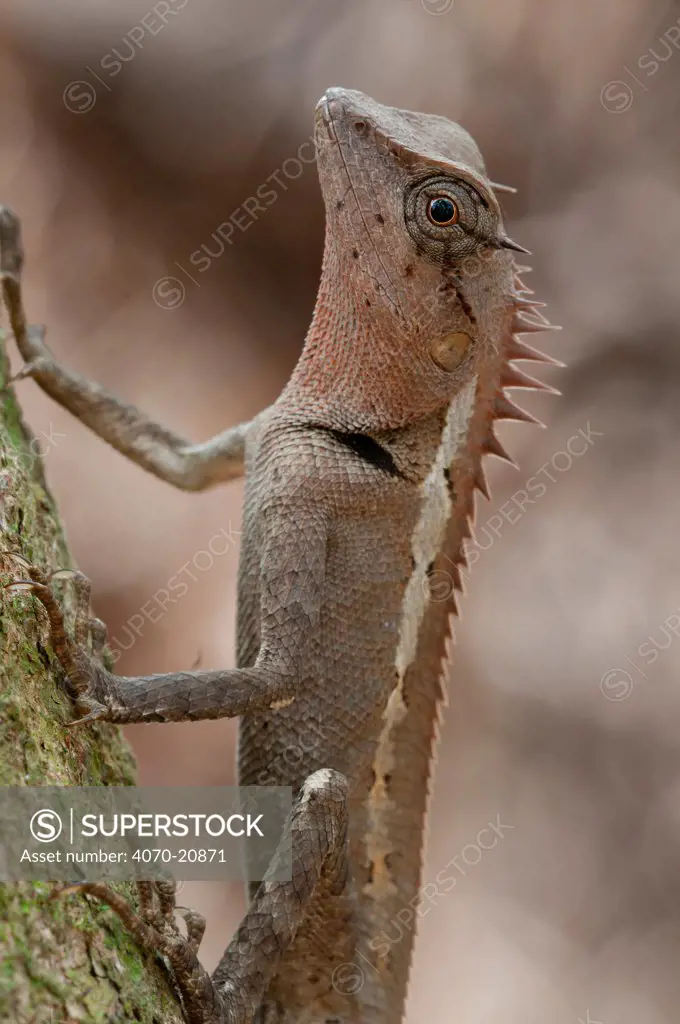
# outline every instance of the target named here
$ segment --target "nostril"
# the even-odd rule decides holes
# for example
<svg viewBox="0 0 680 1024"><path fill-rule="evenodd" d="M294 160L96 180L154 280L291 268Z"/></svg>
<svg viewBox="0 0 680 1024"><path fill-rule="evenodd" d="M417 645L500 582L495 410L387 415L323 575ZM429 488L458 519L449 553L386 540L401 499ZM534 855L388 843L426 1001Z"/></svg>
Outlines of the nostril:
<svg viewBox="0 0 680 1024"><path fill-rule="evenodd" d="M355 132L360 135L365 135L368 129L367 123L364 120L358 119L353 121L352 126Z"/></svg>

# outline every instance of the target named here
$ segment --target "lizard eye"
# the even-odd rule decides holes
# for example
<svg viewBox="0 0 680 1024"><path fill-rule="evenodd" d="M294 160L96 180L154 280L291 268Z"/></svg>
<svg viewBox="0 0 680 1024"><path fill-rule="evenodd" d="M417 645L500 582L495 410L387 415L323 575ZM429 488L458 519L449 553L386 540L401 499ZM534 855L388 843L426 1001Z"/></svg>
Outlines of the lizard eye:
<svg viewBox="0 0 680 1024"><path fill-rule="evenodd" d="M468 182L448 175L437 174L423 180L413 182L407 189L404 198L404 215L407 229L413 240L421 251L437 262L461 259L495 238L498 232L497 216L481 193Z"/></svg>
<svg viewBox="0 0 680 1024"><path fill-rule="evenodd" d="M427 208L427 215L430 221L435 224L441 226L445 226L456 223L459 217L459 211L457 205L448 197L444 196L440 196L429 201Z"/></svg>

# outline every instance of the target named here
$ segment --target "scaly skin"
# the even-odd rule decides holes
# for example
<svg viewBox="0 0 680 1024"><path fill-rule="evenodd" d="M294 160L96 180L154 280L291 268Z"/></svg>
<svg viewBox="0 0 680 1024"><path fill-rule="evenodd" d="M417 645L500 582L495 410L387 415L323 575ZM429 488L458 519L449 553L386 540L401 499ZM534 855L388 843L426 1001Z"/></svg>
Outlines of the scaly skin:
<svg viewBox="0 0 680 1024"><path fill-rule="evenodd" d="M240 575L237 670L122 679L105 672L83 645L66 636L46 578L31 568L28 584L49 612L53 642L84 715L119 721L175 720L242 715L239 756L241 783L291 785L300 799L292 818L294 867L292 883L262 886L211 982L194 957L157 914L157 945L172 962L189 1020L205 1024L399 1024L403 1017L414 930L395 940L395 922L418 900L431 769L443 694L441 680L475 488L487 490L481 463L484 453L507 457L493 432L494 419L530 419L503 394L506 387L542 387L513 367L510 360L543 358L517 340L516 333L547 328L545 322L524 320L521 310L534 307L522 293L494 189L473 139L447 119L384 107L360 93L333 89L318 104L316 120L318 161L327 219L322 275L315 312L300 360L279 400L250 424L235 428L208 445L193 447L56 363L38 334L14 323L27 374L116 447L169 482L195 489L234 476L244 451L247 480ZM154 940L127 914L140 942L153 947Z"/></svg>

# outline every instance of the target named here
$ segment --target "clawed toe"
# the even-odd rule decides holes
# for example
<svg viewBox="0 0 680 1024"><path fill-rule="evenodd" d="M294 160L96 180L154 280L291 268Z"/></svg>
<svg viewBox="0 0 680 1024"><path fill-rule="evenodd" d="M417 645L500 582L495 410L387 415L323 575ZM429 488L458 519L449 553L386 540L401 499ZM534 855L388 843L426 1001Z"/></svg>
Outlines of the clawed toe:
<svg viewBox="0 0 680 1024"><path fill-rule="evenodd" d="M0 554L6 558L14 562L26 573L27 579L15 579L4 585L4 589L9 589L22 585L22 589L26 590L35 585L47 585L49 578L46 574L22 555L14 551L8 550L2 550Z"/></svg>
<svg viewBox="0 0 680 1024"><path fill-rule="evenodd" d="M3 589L10 591L29 592L39 599L47 610L51 621L63 624L60 610L49 585L54 575L49 575L29 563L21 556L12 555L27 573L27 578L16 578L3 585Z"/></svg>
<svg viewBox="0 0 680 1024"><path fill-rule="evenodd" d="M25 343L27 348L32 353L24 352L27 360L23 366L7 380L7 387L24 379L32 377L37 373L51 369L53 365L53 359L44 341L46 331L44 325L28 325L26 329Z"/></svg>
<svg viewBox="0 0 680 1024"><path fill-rule="evenodd" d="M69 729L101 719L106 716L107 710L105 706L94 701L90 701L94 705L87 714L79 718L65 724ZM78 706L82 707L84 703L84 698L80 696L76 698Z"/></svg>
<svg viewBox="0 0 680 1024"><path fill-rule="evenodd" d="M185 923L187 931L187 942L194 953L197 954L205 932L206 926L206 921L204 917L196 911L185 907L176 906L175 910L183 919Z"/></svg>
<svg viewBox="0 0 680 1024"><path fill-rule="evenodd" d="M97 654L106 641L106 629L101 621L89 619L91 582L80 570L66 568L46 573L15 552L5 551L0 553L13 560L22 571L22 575L2 585L4 590L11 592L29 592L41 602L48 616L50 631L50 643L66 675L70 695L74 700L81 717L69 724L76 725L107 717L108 709L103 700L105 695L97 692L96 684L99 669L88 652L88 646L91 636L93 651ZM51 583L68 580L73 584L75 592L75 620L73 638L67 634L62 608L51 588Z"/></svg>
<svg viewBox="0 0 680 1024"><path fill-rule="evenodd" d="M78 570L74 569L59 569L50 573L48 578L50 581L59 580L81 580L89 582L88 578Z"/></svg>
<svg viewBox="0 0 680 1024"><path fill-rule="evenodd" d="M89 628L93 653L97 655L101 654L102 650L106 644L107 640L107 628L105 623L100 619L94 617L89 619Z"/></svg>
<svg viewBox="0 0 680 1024"><path fill-rule="evenodd" d="M2 550L0 553L1 556L8 558L16 562L24 568L28 570L33 568L31 563L23 556L16 552L11 550Z"/></svg>
<svg viewBox="0 0 680 1024"><path fill-rule="evenodd" d="M32 579L18 579L4 585L3 589L19 593L24 592L33 593L45 606L48 601L54 600L49 587L45 584Z"/></svg>
<svg viewBox="0 0 680 1024"><path fill-rule="evenodd" d="M197 950L206 924L200 914L175 906L175 882L153 882L138 882L140 913L136 912L126 900L103 883L83 883L66 886L59 891L61 895L76 892L87 893L107 904L118 916L145 952L164 956L171 968L176 988L185 1010L188 1020L210 1024L224 1024L225 1019L218 995L208 974L197 959ZM187 923L187 937L180 933L175 918L176 911L182 914Z"/></svg>
<svg viewBox="0 0 680 1024"><path fill-rule="evenodd" d="M10 376L7 382L8 387L25 379L33 377L35 373L48 369L51 365L51 361L48 357L41 356L39 358L29 361L14 374Z"/></svg>
<svg viewBox="0 0 680 1024"><path fill-rule="evenodd" d="M26 592L33 592L37 589L46 589L43 584L39 584L32 580L26 580L20 579L4 585L2 589Z"/></svg>

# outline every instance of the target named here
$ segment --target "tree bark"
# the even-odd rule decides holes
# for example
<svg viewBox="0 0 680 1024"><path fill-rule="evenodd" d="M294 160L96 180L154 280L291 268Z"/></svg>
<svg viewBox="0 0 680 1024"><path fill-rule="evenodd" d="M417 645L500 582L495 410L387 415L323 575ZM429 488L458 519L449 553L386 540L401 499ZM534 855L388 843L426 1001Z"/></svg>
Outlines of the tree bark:
<svg viewBox="0 0 680 1024"><path fill-rule="evenodd" d="M140 952L113 913L90 898L76 895L54 898L51 883L0 883L0 1022L10 1024L97 1024L132 1021L141 1024L182 1024L183 1016L171 993L165 968ZM46 619L41 606L32 596L0 589L0 785L134 785L135 771L133 756L119 729L99 723L68 729L72 713L59 667L46 642ZM56 505L45 483L40 455L47 442L32 436L24 424L14 391L6 386L9 373L8 360L0 338L0 571L5 582L16 567L4 552L14 552L44 568L64 568L72 565ZM62 585L67 614L70 610L68 583ZM119 886L128 895L132 895L132 886Z"/></svg>

